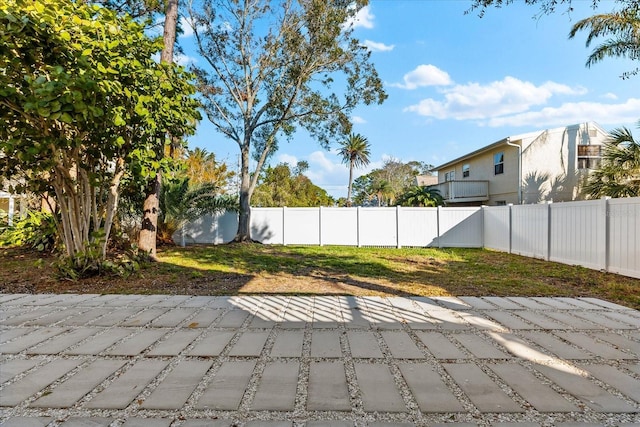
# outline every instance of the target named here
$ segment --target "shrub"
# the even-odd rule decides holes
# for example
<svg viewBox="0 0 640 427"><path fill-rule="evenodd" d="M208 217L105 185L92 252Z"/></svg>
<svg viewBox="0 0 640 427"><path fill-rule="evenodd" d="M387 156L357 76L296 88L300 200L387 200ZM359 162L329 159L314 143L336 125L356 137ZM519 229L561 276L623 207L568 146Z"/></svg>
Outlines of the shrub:
<svg viewBox="0 0 640 427"><path fill-rule="evenodd" d="M57 248L58 236L55 220L52 214L39 211L33 211L28 213L25 217L15 220L12 226L2 224L0 227L0 246L17 247L29 247L41 252L52 252Z"/></svg>

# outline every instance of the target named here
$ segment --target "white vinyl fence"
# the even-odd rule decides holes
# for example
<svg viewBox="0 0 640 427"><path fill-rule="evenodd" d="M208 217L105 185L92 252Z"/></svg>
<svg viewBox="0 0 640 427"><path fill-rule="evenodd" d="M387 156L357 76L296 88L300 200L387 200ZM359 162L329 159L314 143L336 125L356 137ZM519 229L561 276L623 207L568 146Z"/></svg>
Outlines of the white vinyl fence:
<svg viewBox="0 0 640 427"><path fill-rule="evenodd" d="M640 198L627 198L548 204L505 206L417 208L401 207L379 208L368 207L336 208L253 208L251 215L251 237L266 244L371 246L390 247L484 247L516 254L617 273L640 278ZM222 244L232 240L237 229L237 215L232 212L216 216L206 216L186 226L182 233L175 236L178 243Z"/></svg>

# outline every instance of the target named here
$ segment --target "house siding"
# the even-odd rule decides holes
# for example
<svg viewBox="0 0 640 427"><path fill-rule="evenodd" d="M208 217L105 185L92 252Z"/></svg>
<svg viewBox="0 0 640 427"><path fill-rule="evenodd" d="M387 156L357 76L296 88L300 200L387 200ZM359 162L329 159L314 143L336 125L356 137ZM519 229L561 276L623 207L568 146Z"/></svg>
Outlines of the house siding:
<svg viewBox="0 0 640 427"><path fill-rule="evenodd" d="M582 199L580 191L589 171L584 169L578 169L577 148L580 144L602 145L607 137L607 133L595 123L591 122L513 136L451 162L437 168L439 183L445 182L445 173L455 170L455 181L476 180L489 181L489 200L481 204L491 205L502 204L518 204L519 158L519 149L506 143L520 145L522 152L522 203L527 204L551 201L569 201ZM498 175L494 174L494 155L500 152L504 152L504 172ZM470 173L468 177L462 177L463 165L469 165Z"/></svg>

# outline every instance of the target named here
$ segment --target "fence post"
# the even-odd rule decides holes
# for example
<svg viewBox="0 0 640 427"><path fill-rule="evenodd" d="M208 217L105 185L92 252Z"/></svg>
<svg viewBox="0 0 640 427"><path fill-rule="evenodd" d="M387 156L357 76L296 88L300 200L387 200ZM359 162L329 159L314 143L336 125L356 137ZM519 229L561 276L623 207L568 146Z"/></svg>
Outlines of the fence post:
<svg viewBox="0 0 640 427"><path fill-rule="evenodd" d="M323 247L322 236L322 217L323 219L322 212L323 208L321 205L319 208L319 246Z"/></svg>
<svg viewBox="0 0 640 427"><path fill-rule="evenodd" d="M604 261L603 259L604 267L604 271L609 271L610 257L610 208L609 201L611 197L606 196L602 198L604 218L605 223L604 232Z"/></svg>
<svg viewBox="0 0 640 427"><path fill-rule="evenodd" d="M356 209L358 210L356 212L357 216L357 247L361 247L360 240L360 206L359 205Z"/></svg>
<svg viewBox="0 0 640 427"><path fill-rule="evenodd" d="M508 253L511 254L512 252L512 245L513 233L512 220L513 222L512 216L512 212L513 204L508 204L508 237L509 235Z"/></svg>
<svg viewBox="0 0 640 427"><path fill-rule="evenodd" d="M396 207L396 238L397 248L401 248L400 237L400 232L399 234L400 228L399 224L400 218L400 211L401 207L399 205L397 206Z"/></svg>
<svg viewBox="0 0 640 427"><path fill-rule="evenodd" d="M550 261L551 257L552 247L552 205L553 201L548 201L547 204L547 248L546 261Z"/></svg>
<svg viewBox="0 0 640 427"><path fill-rule="evenodd" d="M282 242L283 246L286 246L285 232L286 220L286 206L283 206L282 209Z"/></svg>
<svg viewBox="0 0 640 427"><path fill-rule="evenodd" d="M438 244L438 248L442 248L441 236L440 225L441 210L441 206L438 206L437 209L437 234Z"/></svg>
<svg viewBox="0 0 640 427"><path fill-rule="evenodd" d="M481 248L484 249L485 247L485 211L486 205L482 205L480 206L481 210Z"/></svg>

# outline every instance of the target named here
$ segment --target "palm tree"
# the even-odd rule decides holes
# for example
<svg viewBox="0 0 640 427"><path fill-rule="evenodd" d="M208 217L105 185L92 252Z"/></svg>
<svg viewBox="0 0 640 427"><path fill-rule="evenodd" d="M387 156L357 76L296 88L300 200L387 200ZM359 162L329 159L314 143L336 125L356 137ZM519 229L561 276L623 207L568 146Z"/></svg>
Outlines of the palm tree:
<svg viewBox="0 0 640 427"><path fill-rule="evenodd" d="M188 177L171 181L164 178L159 199L159 206L160 212L158 224L158 238L165 243L171 241L172 235L188 223L206 214L213 214L238 210L238 201L236 196L222 194L219 187L212 183L208 183L191 185Z"/></svg>
<svg viewBox="0 0 640 427"><path fill-rule="evenodd" d="M349 181L348 188L347 205L351 206L351 200L353 176L353 169L362 167L368 165L370 162L370 145L366 137L359 134L355 134L351 133L346 140L340 142L341 148L338 153L342 156L343 163L349 163Z"/></svg>
<svg viewBox="0 0 640 427"><path fill-rule="evenodd" d="M640 6L636 6L610 13L594 15L577 22L570 31L569 38L573 38L580 30L588 30L589 34L586 41L586 46L589 47L594 38L602 36L612 36L594 49L587 59L586 66L589 67L607 57L621 57L636 61L640 60ZM640 67L624 73L621 77L625 79L640 72Z"/></svg>
<svg viewBox="0 0 640 427"><path fill-rule="evenodd" d="M225 163L217 161L214 153L210 153L205 149L197 147L193 150L187 150L185 158L186 170L187 176L191 185L200 184L212 184L217 186L223 191L235 174L233 171L229 171Z"/></svg>
<svg viewBox="0 0 640 427"><path fill-rule="evenodd" d="M603 148L603 158L600 167L590 174L583 191L592 198L597 198L608 196L616 198L625 197L640 197L640 141L634 139L630 129L624 128L612 130ZM637 126L640 128L640 119Z"/></svg>
<svg viewBox="0 0 640 427"><path fill-rule="evenodd" d="M409 188L397 198L397 204L401 206L422 207L436 207L443 204L443 199L440 193L437 189L420 186L414 186Z"/></svg>

